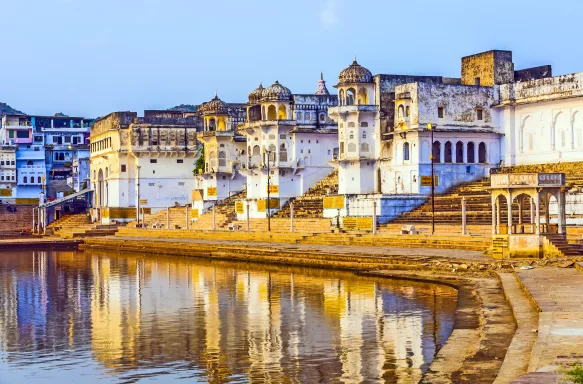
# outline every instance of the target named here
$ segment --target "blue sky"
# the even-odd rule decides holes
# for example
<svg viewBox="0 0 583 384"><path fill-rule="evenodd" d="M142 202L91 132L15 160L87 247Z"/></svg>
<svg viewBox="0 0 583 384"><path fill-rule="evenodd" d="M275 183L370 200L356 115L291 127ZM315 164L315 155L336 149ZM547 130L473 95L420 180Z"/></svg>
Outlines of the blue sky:
<svg viewBox="0 0 583 384"><path fill-rule="evenodd" d="M579 0L556 0L551 3L533 0L421 0L415 1L373 0L296 0L292 1L246 0L203 1L189 0L0 0L3 57L0 63L0 101L31 114L65 114L95 117L119 110L163 109L182 103L196 104L212 98L216 89L223 100L231 102L245 102L248 93L262 81L265 87L277 79L296 93L314 92L322 70L331 90L339 71L351 63L353 56L374 73L437 75L460 77L460 57L492 49L513 50L516 69L551 63L555 74L583 72L583 50L581 44L580 16L583 12L583 2Z"/></svg>

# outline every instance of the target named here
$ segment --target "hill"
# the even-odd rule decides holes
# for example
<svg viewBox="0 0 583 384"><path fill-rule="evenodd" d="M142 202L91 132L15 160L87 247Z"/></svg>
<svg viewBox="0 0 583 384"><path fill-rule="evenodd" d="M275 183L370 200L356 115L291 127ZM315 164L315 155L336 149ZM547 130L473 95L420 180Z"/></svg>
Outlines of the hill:
<svg viewBox="0 0 583 384"><path fill-rule="evenodd" d="M8 114L21 114L23 115L26 114L13 108L5 103L1 103L0 101L0 116Z"/></svg>
<svg viewBox="0 0 583 384"><path fill-rule="evenodd" d="M192 105L184 104L182 104L168 109L174 111L189 112L196 112L196 106Z"/></svg>

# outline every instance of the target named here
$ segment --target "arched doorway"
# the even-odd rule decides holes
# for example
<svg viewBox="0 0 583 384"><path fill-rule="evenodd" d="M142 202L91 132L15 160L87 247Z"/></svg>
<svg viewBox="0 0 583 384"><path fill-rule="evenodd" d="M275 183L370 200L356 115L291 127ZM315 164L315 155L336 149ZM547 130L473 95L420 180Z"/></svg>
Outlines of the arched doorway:
<svg viewBox="0 0 583 384"><path fill-rule="evenodd" d="M98 190L97 197L97 201L98 207L100 207L104 206L104 174L102 169L100 169L98 173L98 187L97 192Z"/></svg>

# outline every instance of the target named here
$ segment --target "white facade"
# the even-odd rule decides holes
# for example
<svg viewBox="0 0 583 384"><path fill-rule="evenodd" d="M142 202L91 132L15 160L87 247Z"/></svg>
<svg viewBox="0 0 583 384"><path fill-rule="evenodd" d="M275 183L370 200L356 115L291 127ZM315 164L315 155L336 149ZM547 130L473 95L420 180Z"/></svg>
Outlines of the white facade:
<svg viewBox="0 0 583 384"><path fill-rule="evenodd" d="M197 148L196 133L197 126L195 118L182 118L177 113L161 111L146 111L144 118L138 118L136 113L130 112L113 113L97 121L91 129L91 185L94 191L94 208L93 217L103 222L132 220L136 218L137 206L154 212L176 204L185 205L191 201L191 193L195 186L193 171Z"/></svg>
<svg viewBox="0 0 583 384"><path fill-rule="evenodd" d="M266 212L257 205L259 201L268 199L268 177L270 188L269 198L279 200L279 208L290 199L303 194L316 183L331 173L333 169L329 164L338 149L336 124L327 117L327 109L337 104L337 97L328 95L323 80L320 81L319 93L311 95L292 95L290 91L277 82L265 89L261 87L249 94L248 122L239 128L246 137L247 158L242 171L247 176L247 200L245 206L249 208L249 217L254 218L266 218ZM278 209L273 207L272 213ZM247 214L241 214L241 219Z"/></svg>
<svg viewBox="0 0 583 384"><path fill-rule="evenodd" d="M16 146L6 145L0 145L0 202L6 202L11 201L13 204L16 197L16 189L15 189L17 181L16 176Z"/></svg>

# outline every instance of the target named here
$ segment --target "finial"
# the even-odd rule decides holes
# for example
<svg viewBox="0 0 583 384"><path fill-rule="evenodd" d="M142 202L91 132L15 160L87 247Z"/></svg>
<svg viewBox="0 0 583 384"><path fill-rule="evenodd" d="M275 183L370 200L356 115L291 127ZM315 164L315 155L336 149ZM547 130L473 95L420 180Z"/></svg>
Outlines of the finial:
<svg viewBox="0 0 583 384"><path fill-rule="evenodd" d="M218 91L216 88L215 93L215 98L218 98Z"/></svg>
<svg viewBox="0 0 583 384"><path fill-rule="evenodd" d="M279 84L278 80L275 80L275 84Z"/></svg>
<svg viewBox="0 0 583 384"><path fill-rule="evenodd" d="M321 80L325 80L323 78L323 72L321 72Z"/></svg>
<svg viewBox="0 0 583 384"><path fill-rule="evenodd" d="M356 55L354 55L354 59L353 64L357 64L357 60Z"/></svg>

